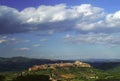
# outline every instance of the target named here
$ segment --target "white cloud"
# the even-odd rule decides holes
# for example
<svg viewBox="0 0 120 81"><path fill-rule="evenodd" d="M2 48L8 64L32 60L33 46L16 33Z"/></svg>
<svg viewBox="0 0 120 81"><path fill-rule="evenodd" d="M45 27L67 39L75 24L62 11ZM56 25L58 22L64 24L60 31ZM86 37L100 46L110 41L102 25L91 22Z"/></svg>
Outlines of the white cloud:
<svg viewBox="0 0 120 81"><path fill-rule="evenodd" d="M70 34L66 34L65 38L70 38L72 36Z"/></svg>
<svg viewBox="0 0 120 81"><path fill-rule="evenodd" d="M9 39L12 41L16 41L18 39L14 38Z"/></svg>
<svg viewBox="0 0 120 81"><path fill-rule="evenodd" d="M1 34L0 39L0 43L2 43L7 44L5 43L9 44L13 44L14 42L14 44L18 42L16 38L9 37L7 36L2 36Z"/></svg>
<svg viewBox="0 0 120 81"><path fill-rule="evenodd" d="M12 44L11 45L20 43L21 44L30 42L30 40L24 39L24 40L17 37L12 37L8 35L7 36L1 35L0 36L0 43L8 44Z"/></svg>
<svg viewBox="0 0 120 81"><path fill-rule="evenodd" d="M16 9L5 6L0 6L0 23L1 27L0 30L0 34L9 34L25 32L32 31L36 31L41 33L38 35L51 35L57 32L73 31L78 32L81 34L79 35L73 36L69 34L66 35L65 40L75 43L87 43L91 44L95 43L100 44L107 44L105 43L114 44L118 44L119 46L119 42L120 40L118 35L112 35L115 33L119 33L120 31L120 10L117 11L113 13L106 13L104 9L99 7L92 6L91 4L83 4L75 6L68 6L65 4L56 4L58 5L50 6L43 5L36 8L32 7L25 8L24 10L20 11L16 10ZM2 38L0 38L0 43L11 42L15 42L20 41L15 38L9 38L5 36ZM44 38L41 38L40 40L41 42L46 41L48 40ZM104 35L102 34L102 35L99 33L105 33ZM29 40L26 40L26 42L29 42ZM89 34L89 33L93 33L94 34ZM40 45L35 45L38 46Z"/></svg>
<svg viewBox="0 0 120 81"><path fill-rule="evenodd" d="M6 36L2 36L3 39L6 39L8 37Z"/></svg>
<svg viewBox="0 0 120 81"><path fill-rule="evenodd" d="M36 44L32 46L36 47L41 47L43 45L39 44Z"/></svg>
<svg viewBox="0 0 120 81"><path fill-rule="evenodd" d="M113 46L120 46L120 36L118 35L114 35L110 34L112 35L106 34L101 34L103 33L97 34L91 33L93 34L80 34L75 36L73 35L68 35L70 36L66 35L64 38L66 42L76 43L79 44L77 43L84 44L105 44Z"/></svg>
<svg viewBox="0 0 120 81"><path fill-rule="evenodd" d="M119 27L120 25L119 21L120 23L120 11L118 11L112 14L108 14L106 17L106 23L108 27Z"/></svg>
<svg viewBox="0 0 120 81"><path fill-rule="evenodd" d="M78 21L85 20L89 20L87 19L91 20L94 19L92 20L96 19L95 20L102 17L104 12L103 13L103 9L98 7L93 7L92 5L88 4L84 4L77 6L73 6L68 8L68 6L64 4L57 4L59 5L51 6L40 6L36 9L37 8L32 8L32 7L24 9L25 10L21 11L22 16L23 16L28 20L25 20L29 23L40 23L55 22L68 20L79 19Z"/></svg>
<svg viewBox="0 0 120 81"><path fill-rule="evenodd" d="M6 40L2 39L0 39L0 44L8 42Z"/></svg>
<svg viewBox="0 0 120 81"><path fill-rule="evenodd" d="M40 41L43 42L48 40L45 38L41 38Z"/></svg>
<svg viewBox="0 0 120 81"><path fill-rule="evenodd" d="M30 49L31 48L24 47L23 48L19 48L18 50L23 51L29 51Z"/></svg>
<svg viewBox="0 0 120 81"><path fill-rule="evenodd" d="M1 27L0 30L0 34L9 34L25 32L32 31L46 31L43 33L52 34L55 32L72 31L76 31L82 33L80 34L87 33L91 33L89 32L98 33L113 33L120 32L120 22L119 24L120 18L120 11L116 11L115 13L106 13L104 9L99 7L92 6L91 4L83 4L75 6L68 6L65 4L59 4L51 6L42 5L37 8L31 7L25 8L24 10L20 11L16 10L16 9L5 6L0 6L0 23ZM49 32L46 32L47 31Z"/></svg>

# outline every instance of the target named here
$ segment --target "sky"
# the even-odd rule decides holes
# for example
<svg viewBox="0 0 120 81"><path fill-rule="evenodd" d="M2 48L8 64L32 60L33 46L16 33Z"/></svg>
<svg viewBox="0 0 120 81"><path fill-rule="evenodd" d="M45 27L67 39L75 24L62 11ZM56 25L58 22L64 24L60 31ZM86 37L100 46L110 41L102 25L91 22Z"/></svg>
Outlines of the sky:
<svg viewBox="0 0 120 81"><path fill-rule="evenodd" d="M120 55L120 8L119 6L120 0L0 0L0 57L12 57L21 56L33 58L57 59L110 59L119 59Z"/></svg>

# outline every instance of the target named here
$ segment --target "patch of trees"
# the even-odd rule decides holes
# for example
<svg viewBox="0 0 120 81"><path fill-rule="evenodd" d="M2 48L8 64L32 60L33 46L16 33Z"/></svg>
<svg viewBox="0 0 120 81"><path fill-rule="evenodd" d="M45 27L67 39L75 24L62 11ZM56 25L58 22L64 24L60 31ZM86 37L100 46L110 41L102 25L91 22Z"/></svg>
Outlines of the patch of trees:
<svg viewBox="0 0 120 81"><path fill-rule="evenodd" d="M5 80L5 76L1 75L0 76L0 81L4 81Z"/></svg>
<svg viewBox="0 0 120 81"><path fill-rule="evenodd" d="M98 81L120 81L120 79L97 79L99 80L95 80Z"/></svg>
<svg viewBox="0 0 120 81"><path fill-rule="evenodd" d="M24 76L19 76L16 78L11 81L52 81L50 80L49 80L49 76L47 75L28 75Z"/></svg>

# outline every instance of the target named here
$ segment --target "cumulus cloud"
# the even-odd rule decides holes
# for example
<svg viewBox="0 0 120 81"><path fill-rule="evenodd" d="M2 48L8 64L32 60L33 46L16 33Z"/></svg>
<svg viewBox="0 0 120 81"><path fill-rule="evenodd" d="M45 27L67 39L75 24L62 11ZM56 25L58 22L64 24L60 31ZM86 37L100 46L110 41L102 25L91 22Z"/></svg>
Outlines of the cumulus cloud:
<svg viewBox="0 0 120 81"><path fill-rule="evenodd" d="M112 35L100 33L101 34L95 34L91 33L93 34L86 34L72 35L67 34L64 38L66 42L70 42L75 44L79 44L77 43L82 44L105 44L113 46L119 46L120 44L120 36L118 35Z"/></svg>
<svg viewBox="0 0 120 81"><path fill-rule="evenodd" d="M0 34L9 34L25 32L32 31L46 31L42 34L52 34L55 32L72 31L76 31L82 33L80 34L87 33L91 33L89 32L98 33L102 33L100 32L107 33L111 33L120 32L120 27L119 29L120 23L119 24L120 18L120 11L116 11L115 13L106 13L103 9L99 7L95 7L89 4L83 4L75 6L68 6L64 4L60 4L51 6L42 5L37 8L32 7L26 8L21 11L16 10L18 9L8 7L6 6L0 6Z"/></svg>
<svg viewBox="0 0 120 81"><path fill-rule="evenodd" d="M119 27L120 25L119 21L120 23L120 11L118 11L113 14L109 14L106 16L106 20L107 26L112 28L113 27Z"/></svg>
<svg viewBox="0 0 120 81"><path fill-rule="evenodd" d="M17 33L25 31L25 28L21 26L24 26L22 24L22 20L20 16L20 13L15 9L5 6L0 6L0 34L7 34L11 33L9 34L13 33Z"/></svg>

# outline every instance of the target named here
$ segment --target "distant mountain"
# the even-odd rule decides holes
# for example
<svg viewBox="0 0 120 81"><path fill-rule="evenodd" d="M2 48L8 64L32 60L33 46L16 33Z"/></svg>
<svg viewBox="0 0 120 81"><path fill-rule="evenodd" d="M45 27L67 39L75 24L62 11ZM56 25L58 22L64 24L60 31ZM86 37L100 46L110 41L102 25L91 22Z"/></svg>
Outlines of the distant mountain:
<svg viewBox="0 0 120 81"><path fill-rule="evenodd" d="M103 70L107 70L112 69L116 67L120 66L120 62L89 62L89 64L90 64L95 68Z"/></svg>
<svg viewBox="0 0 120 81"><path fill-rule="evenodd" d="M95 68L103 70L107 70L115 68L118 66L120 66L120 59L86 59L88 60L83 60L86 62L90 64Z"/></svg>
<svg viewBox="0 0 120 81"><path fill-rule="evenodd" d="M82 59L82 61L89 62L120 62L120 59Z"/></svg>
<svg viewBox="0 0 120 81"><path fill-rule="evenodd" d="M34 65L50 64L57 63L64 63L69 62L73 62L76 60L58 60L44 59L29 58L25 57L18 57L6 58L0 57L0 72L5 71L18 71L27 70L28 68L33 66ZM111 59L107 60L103 59L89 59L87 60L82 60L82 62L84 62L88 63L94 68L105 70L111 69L116 67L120 65L120 60L118 59Z"/></svg>
<svg viewBox="0 0 120 81"><path fill-rule="evenodd" d="M6 58L0 57L0 62L23 62L30 61L30 59L25 57L18 57Z"/></svg>
<svg viewBox="0 0 120 81"><path fill-rule="evenodd" d="M69 62L71 61L65 60L58 60L44 59L37 59L33 58L19 57L6 58L0 57L0 71L20 71L25 70L34 65L48 64L57 63L65 62Z"/></svg>

